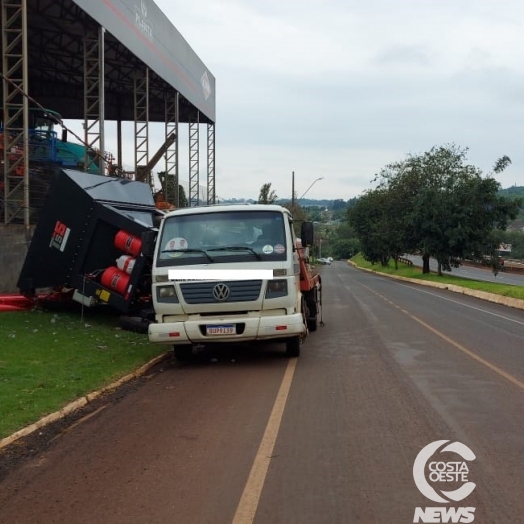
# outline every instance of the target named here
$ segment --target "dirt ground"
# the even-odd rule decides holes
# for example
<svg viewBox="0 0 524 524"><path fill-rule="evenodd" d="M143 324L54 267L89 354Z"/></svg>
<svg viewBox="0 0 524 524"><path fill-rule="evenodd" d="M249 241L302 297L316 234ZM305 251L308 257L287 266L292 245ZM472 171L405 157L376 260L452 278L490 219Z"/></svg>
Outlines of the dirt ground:
<svg viewBox="0 0 524 524"><path fill-rule="evenodd" d="M31 460L53 445L57 438L68 431L78 423L108 404L116 404L131 392L136 391L142 383L148 380L157 373L161 372L164 366L174 363L174 358L170 357L166 361L153 366L146 375L132 379L115 389L101 395L81 408L66 416L41 428L26 436L18 439L0 450L0 483L12 471L26 462Z"/></svg>

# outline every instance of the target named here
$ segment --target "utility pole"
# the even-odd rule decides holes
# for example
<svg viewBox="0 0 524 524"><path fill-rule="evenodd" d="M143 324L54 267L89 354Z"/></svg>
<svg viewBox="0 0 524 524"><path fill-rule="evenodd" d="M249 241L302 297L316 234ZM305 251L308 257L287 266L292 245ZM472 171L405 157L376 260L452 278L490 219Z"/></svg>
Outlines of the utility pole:
<svg viewBox="0 0 524 524"><path fill-rule="evenodd" d="M292 171L292 194L291 207L292 213L294 212L295 200L295 184L294 171Z"/></svg>

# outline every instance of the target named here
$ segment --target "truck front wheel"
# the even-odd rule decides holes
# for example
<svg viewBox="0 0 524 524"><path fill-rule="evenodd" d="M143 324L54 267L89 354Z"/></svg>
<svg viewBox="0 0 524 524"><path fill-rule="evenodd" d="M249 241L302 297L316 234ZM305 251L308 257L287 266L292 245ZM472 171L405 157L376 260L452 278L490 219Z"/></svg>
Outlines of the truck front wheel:
<svg viewBox="0 0 524 524"><path fill-rule="evenodd" d="M151 321L145 318L136 316L136 317L132 316L122 315L119 320L121 328L125 330L142 334L148 334L148 327Z"/></svg>
<svg viewBox="0 0 524 524"><path fill-rule="evenodd" d="M193 354L193 350L192 345L188 344L186 345L174 345L173 350L174 348L174 355L177 361L186 361L192 358Z"/></svg>
<svg viewBox="0 0 524 524"><path fill-rule="evenodd" d="M302 337L298 336L290 338L286 341L286 357L299 357L300 355L302 341Z"/></svg>

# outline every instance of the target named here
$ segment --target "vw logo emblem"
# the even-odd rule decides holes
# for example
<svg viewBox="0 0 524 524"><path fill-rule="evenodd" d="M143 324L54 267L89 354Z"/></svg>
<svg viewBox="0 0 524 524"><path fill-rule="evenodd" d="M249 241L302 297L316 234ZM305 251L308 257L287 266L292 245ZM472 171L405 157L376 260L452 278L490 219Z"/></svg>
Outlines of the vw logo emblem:
<svg viewBox="0 0 524 524"><path fill-rule="evenodd" d="M230 290L228 286L227 285L223 283L218 283L220 284L215 285L212 292L215 299L215 300L220 301L226 301L228 298L230 294Z"/></svg>

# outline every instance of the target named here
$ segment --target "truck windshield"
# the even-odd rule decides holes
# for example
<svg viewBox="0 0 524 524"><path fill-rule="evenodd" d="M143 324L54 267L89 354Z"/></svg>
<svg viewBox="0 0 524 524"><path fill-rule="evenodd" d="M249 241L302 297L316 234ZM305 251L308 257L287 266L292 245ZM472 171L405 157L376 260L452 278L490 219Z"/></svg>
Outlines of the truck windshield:
<svg viewBox="0 0 524 524"><path fill-rule="evenodd" d="M255 209L247 211L229 211L173 216L165 219L161 234L157 266L185 265L202 263L237 262L253 261L252 262L285 260L287 255L287 247L283 214L276 211L258 211Z"/></svg>

